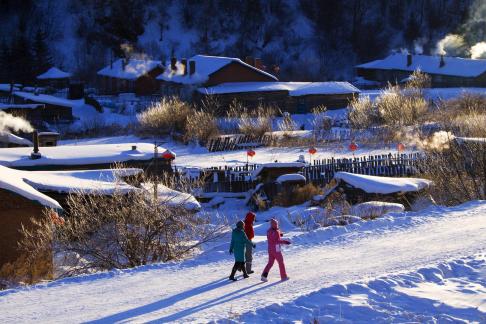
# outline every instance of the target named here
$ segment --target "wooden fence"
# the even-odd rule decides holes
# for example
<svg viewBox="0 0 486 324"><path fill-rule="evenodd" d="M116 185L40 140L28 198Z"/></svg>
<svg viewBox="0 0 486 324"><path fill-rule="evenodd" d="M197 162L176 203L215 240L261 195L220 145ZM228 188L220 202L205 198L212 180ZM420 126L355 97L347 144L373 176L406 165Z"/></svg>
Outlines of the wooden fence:
<svg viewBox="0 0 486 324"><path fill-rule="evenodd" d="M228 151L249 148L253 148L261 146L268 146L272 144L275 139L272 135L254 136L239 134L234 135L228 135L222 136L209 140L206 146L210 152L223 151Z"/></svg>
<svg viewBox="0 0 486 324"><path fill-rule="evenodd" d="M358 174L395 177L408 177L419 173L419 166L420 160L424 157L419 153L414 153L410 154L395 154L366 156L347 158L315 160L312 165L305 166L302 171L308 182L311 182L322 186L330 182L336 172L348 172ZM204 192L245 192L251 189L254 189L258 182L251 178L251 172L260 166L256 164L232 167L228 166L211 168L204 170L205 175L207 180L204 186Z"/></svg>

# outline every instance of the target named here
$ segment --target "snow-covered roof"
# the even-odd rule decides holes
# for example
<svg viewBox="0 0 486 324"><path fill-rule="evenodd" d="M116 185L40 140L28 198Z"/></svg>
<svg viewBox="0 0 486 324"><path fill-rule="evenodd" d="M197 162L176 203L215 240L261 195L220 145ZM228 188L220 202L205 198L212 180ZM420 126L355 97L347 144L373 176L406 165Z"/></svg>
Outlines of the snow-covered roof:
<svg viewBox="0 0 486 324"><path fill-rule="evenodd" d="M11 84L0 84L0 91L7 92L9 92L11 88ZM15 91L20 90L20 89L19 85L14 85L13 90Z"/></svg>
<svg viewBox="0 0 486 324"><path fill-rule="evenodd" d="M419 69L423 72L430 74L448 75L452 76L469 77L476 77L486 72L486 60L482 59L472 59L444 56L444 66L440 67L441 56L416 55L412 55L412 64L407 67L407 54L395 53L381 60L377 60L355 66L358 68L369 69L399 70L412 72Z"/></svg>
<svg viewBox="0 0 486 324"><path fill-rule="evenodd" d="M188 60L186 70L187 74L183 76L183 68L181 63L177 62L175 71L172 71L170 62L166 64L167 68L162 74L157 77L157 79L167 81L184 84L199 84L208 80L209 76L231 63L235 62L245 66L267 76L268 77L278 81L276 77L266 72L244 62L238 58L225 57L219 56L195 55ZM193 75L189 75L189 61L195 61L196 70Z"/></svg>
<svg viewBox="0 0 486 324"><path fill-rule="evenodd" d="M24 179L24 181L39 191L50 191L62 193L70 193L77 192L102 194L109 195L115 192L127 193L138 189L122 181L119 177L126 176L135 175L144 171L140 169L130 168L129 169L113 170L109 169L103 170L62 171L19 171L19 175Z"/></svg>
<svg viewBox="0 0 486 324"><path fill-rule="evenodd" d="M37 76L37 79L43 80L46 79L64 79L69 78L71 77L71 73L65 72L55 67L51 67L48 71Z"/></svg>
<svg viewBox="0 0 486 324"><path fill-rule="evenodd" d="M9 191L16 193L30 200L36 201L42 205L48 207L55 209L62 209L58 202L51 198L41 193L24 181L23 175L23 171L14 170L0 165L0 188Z"/></svg>
<svg viewBox="0 0 486 324"><path fill-rule="evenodd" d="M275 168L303 168L305 165L305 163L299 162L271 162L273 163L268 163L262 164L256 169L252 172L251 177L253 179L255 179L264 169Z"/></svg>
<svg viewBox="0 0 486 324"><path fill-rule="evenodd" d="M174 207L182 207L187 210L196 211L201 209L201 205L193 195L175 190L172 189L158 183L157 190L159 202L163 205ZM154 192L153 186L144 183L143 187L150 193Z"/></svg>
<svg viewBox="0 0 486 324"><path fill-rule="evenodd" d="M123 66L123 59L118 59L112 64L105 67L97 72L98 75L105 76L122 79L134 80L146 74L154 69L158 67L162 67L161 61L153 60L146 60L129 58L125 66Z"/></svg>
<svg viewBox="0 0 486 324"><path fill-rule="evenodd" d="M305 176L304 176L301 174L293 173L295 174L286 174L282 175L277 178L276 182L280 183L289 182L305 182L306 180Z"/></svg>
<svg viewBox="0 0 486 324"><path fill-rule="evenodd" d="M0 110L11 109L35 109L44 106L41 104L6 104L0 103Z"/></svg>
<svg viewBox="0 0 486 324"><path fill-rule="evenodd" d="M4 131L0 131L0 142L18 144L16 145L21 145L32 146L33 144L32 142L26 139Z"/></svg>
<svg viewBox="0 0 486 324"><path fill-rule="evenodd" d="M124 162L132 160L148 160L153 158L154 152L153 144L145 143L125 143L121 144L76 145L67 145L51 147L40 147L41 158L34 160L30 159L32 148L4 148L0 149L0 165L11 167L24 167L42 165L78 165L101 164L119 162ZM158 152L164 152L164 149L160 148ZM136 146L136 150L132 150L132 146Z"/></svg>
<svg viewBox="0 0 486 324"><path fill-rule="evenodd" d="M84 99L72 100L45 94L36 94L28 92L16 91L15 90L14 95L23 99L35 102L60 106L72 108L76 106L80 106L84 105Z"/></svg>
<svg viewBox="0 0 486 324"><path fill-rule="evenodd" d="M358 93L361 91L348 82L233 82L229 83L224 83L211 87L203 88L199 88L198 92L205 94L226 94L233 93L256 92L289 91L288 92L290 96L320 95L331 94L347 94Z"/></svg>
<svg viewBox="0 0 486 324"><path fill-rule="evenodd" d="M384 194L388 194L400 192L415 192L426 188L433 183L429 180L417 178L403 178L385 177L365 175L348 173L349 172L337 172L333 178L344 181L349 184L368 193Z"/></svg>

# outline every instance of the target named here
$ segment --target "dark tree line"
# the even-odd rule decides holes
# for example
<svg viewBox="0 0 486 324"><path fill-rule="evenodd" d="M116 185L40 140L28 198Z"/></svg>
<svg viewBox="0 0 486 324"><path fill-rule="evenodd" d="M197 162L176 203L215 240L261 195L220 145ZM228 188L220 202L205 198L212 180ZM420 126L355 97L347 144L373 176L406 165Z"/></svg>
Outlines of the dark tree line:
<svg viewBox="0 0 486 324"><path fill-rule="evenodd" d="M14 78L16 82L27 82L48 63L63 63L63 57L56 56L52 61L52 43L68 32L75 35L76 46L65 60L70 62L69 69L80 77L86 79L92 78L96 70L113 58L138 53L144 53L151 57L164 60L173 55L186 57L198 53L241 57L250 56L261 57L267 65L278 65L281 69L281 79L304 80L351 79L355 64L387 55L392 50L405 49L430 53L434 50L436 42L446 34L457 31L464 23L475 0L221 0L66 0L65 12L57 13L57 17L44 8L54 0L21 1L21 6L11 0L2 0L0 4L0 18L11 27L0 30L0 79L4 81ZM63 16L69 16L72 30L66 31L61 23ZM157 27L157 32L148 39L141 36L148 30L153 30L153 22Z"/></svg>

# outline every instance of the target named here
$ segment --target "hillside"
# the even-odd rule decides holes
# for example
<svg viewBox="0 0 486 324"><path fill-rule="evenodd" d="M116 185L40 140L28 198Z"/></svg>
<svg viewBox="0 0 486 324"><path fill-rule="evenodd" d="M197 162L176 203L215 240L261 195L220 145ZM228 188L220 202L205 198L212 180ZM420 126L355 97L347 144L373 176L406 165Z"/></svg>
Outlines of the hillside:
<svg viewBox="0 0 486 324"><path fill-rule="evenodd" d="M437 52L437 42L449 33L459 32L464 35L467 47L483 40L480 29L472 27L481 25L476 12L481 12L482 1L464 0L403 1L399 0L383 1L363 0L341 1L293 0L204 1L138 0L120 1L70 0L59 2L51 0L17 2L12 0L0 2L0 17L2 24L0 35L0 81L32 82L34 76L45 71L52 64L73 72L84 80L92 80L96 70L109 63L113 57L125 55L140 55L165 60L171 56L188 57L198 53L244 57L249 55L262 58L269 69L273 66L279 66L279 77L284 80L304 80L349 79L353 77L353 65L383 56L393 50L432 53Z"/></svg>

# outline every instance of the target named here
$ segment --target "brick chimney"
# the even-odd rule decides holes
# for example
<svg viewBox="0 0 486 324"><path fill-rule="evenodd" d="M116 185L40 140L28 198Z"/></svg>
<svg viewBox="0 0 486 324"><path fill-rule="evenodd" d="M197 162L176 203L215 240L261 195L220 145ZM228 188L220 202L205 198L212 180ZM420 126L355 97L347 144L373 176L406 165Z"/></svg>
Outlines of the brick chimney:
<svg viewBox="0 0 486 324"><path fill-rule="evenodd" d="M181 61L182 69L182 73L183 75L187 75L187 60L186 58L182 58Z"/></svg>
<svg viewBox="0 0 486 324"><path fill-rule="evenodd" d="M122 59L122 68L123 72L125 70L128 63L128 58L124 57Z"/></svg>
<svg viewBox="0 0 486 324"><path fill-rule="evenodd" d="M412 64L412 54L408 53L410 54L407 54L407 66L411 66Z"/></svg>
<svg viewBox="0 0 486 324"><path fill-rule="evenodd" d="M196 73L196 62L192 60L190 61L189 62L189 74L192 75Z"/></svg>
<svg viewBox="0 0 486 324"><path fill-rule="evenodd" d="M254 60L252 56L246 56L245 59L245 63L249 65L254 66Z"/></svg>
<svg viewBox="0 0 486 324"><path fill-rule="evenodd" d="M177 67L176 68L177 59L176 57L172 57L171 60L171 69L172 71L176 71Z"/></svg>
<svg viewBox="0 0 486 324"><path fill-rule="evenodd" d="M440 61L439 66L441 69L444 65L445 67L445 62L444 55L440 55Z"/></svg>

